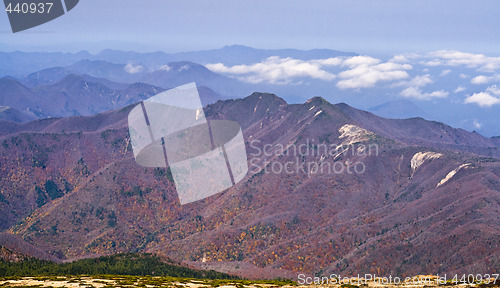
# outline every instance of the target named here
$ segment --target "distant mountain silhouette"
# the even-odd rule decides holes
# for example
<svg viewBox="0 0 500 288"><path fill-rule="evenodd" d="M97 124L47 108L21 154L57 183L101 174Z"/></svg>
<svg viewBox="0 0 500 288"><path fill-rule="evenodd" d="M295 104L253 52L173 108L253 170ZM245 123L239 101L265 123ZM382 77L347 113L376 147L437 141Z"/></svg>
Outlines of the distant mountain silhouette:
<svg viewBox="0 0 500 288"><path fill-rule="evenodd" d="M18 110L24 113L30 117L39 117L44 115L42 111L45 109L46 105L40 96L34 93L27 87L20 82L12 78L5 77L0 79L0 106L7 106Z"/></svg>
<svg viewBox="0 0 500 288"><path fill-rule="evenodd" d="M293 57L299 59L307 60L340 56L353 56L357 55L356 53L344 52L326 49L301 50L289 49L263 50L239 45L233 45L217 49L198 51L176 53L154 52L143 53L127 51L120 51L108 49L101 52L95 55L90 54L86 51L81 51L77 53L43 52L0 52L0 58L2 62L0 69L0 77L10 75L16 77L23 77L34 72L54 67L65 67L81 61L75 68L79 69L90 65L97 64L93 61L102 61L123 64L123 66L129 63L139 64L141 63L149 67L156 68L170 62L189 61L202 64L222 62L227 65L246 64L258 62L271 56ZM103 75L94 75L88 70L85 72L72 71L73 73L88 74L98 77L104 77ZM121 80L105 77L113 81Z"/></svg>
<svg viewBox="0 0 500 288"><path fill-rule="evenodd" d="M238 81L213 72L201 65L192 62L184 61L179 62L171 62L164 65L159 69L148 74L139 80L145 83L167 88L172 88L192 82L196 82L200 86L210 87L214 91L221 95L223 95L227 98L245 94L250 88Z"/></svg>
<svg viewBox="0 0 500 288"><path fill-rule="evenodd" d="M109 80L88 75L72 74L67 75L68 70L56 68L46 70L30 75L24 82L37 86L29 88L16 79L5 77L0 80L0 106L4 106L0 112L0 119L22 122L40 118L91 115L123 107L144 100L165 90L164 88L144 83L137 82L133 84L118 83ZM159 84L172 85L184 84L192 80L198 80L204 77L217 80L220 76L209 71L205 68L199 68L192 64L194 68L189 72L173 72L166 82L155 81L155 75L166 77L164 73L160 72L149 75L150 82L159 82ZM203 104L208 105L224 98L207 86L199 85L199 92ZM208 75L197 76L200 71ZM66 75L62 79L56 80L63 75ZM215 84L208 79L207 83ZM225 78L220 82L225 84ZM222 84L219 88L225 88Z"/></svg>
<svg viewBox="0 0 500 288"><path fill-rule="evenodd" d="M402 99L400 100L391 101L368 109L368 111L382 117L396 119L402 119L420 117L424 118L428 118L426 112L409 100Z"/></svg>
<svg viewBox="0 0 500 288"><path fill-rule="evenodd" d="M24 122L32 120L34 120L34 117L31 117L13 108L6 106L0 106L0 119L9 121L18 122Z"/></svg>
<svg viewBox="0 0 500 288"><path fill-rule="evenodd" d="M348 52L327 49L297 50L298 49L258 49L241 45L231 45L216 49L168 54L160 52L145 53L129 52L108 49L101 52L95 56L95 58L119 63L124 63L131 61L143 63L148 66L154 66L163 63L183 61L188 61L202 64L213 63L223 63L227 65L250 64L260 62L265 59L272 56L289 57L302 60L321 59L342 56L355 56L359 54Z"/></svg>

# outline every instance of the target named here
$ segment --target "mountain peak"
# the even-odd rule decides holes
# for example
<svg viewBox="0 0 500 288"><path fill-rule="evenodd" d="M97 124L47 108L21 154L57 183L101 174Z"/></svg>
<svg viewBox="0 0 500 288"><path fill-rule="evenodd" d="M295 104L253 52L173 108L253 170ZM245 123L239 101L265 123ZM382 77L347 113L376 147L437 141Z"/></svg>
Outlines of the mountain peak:
<svg viewBox="0 0 500 288"><path fill-rule="evenodd" d="M344 102L341 102L334 105L334 106L340 110L344 112L349 111L351 111L355 109L349 105L348 104Z"/></svg>
<svg viewBox="0 0 500 288"><path fill-rule="evenodd" d="M175 62L169 62L168 64L161 66L159 70L162 71L166 71L168 72L173 71L178 72L187 71L192 69L203 70L208 70L207 68L199 64L193 62L187 61L179 61Z"/></svg>
<svg viewBox="0 0 500 288"><path fill-rule="evenodd" d="M99 64L108 63L107 61L101 60L93 60L87 59L83 59L77 62L70 66L75 66L79 64Z"/></svg>
<svg viewBox="0 0 500 288"><path fill-rule="evenodd" d="M0 80L11 81L18 81L15 77L9 76L3 76L5 77L1 77Z"/></svg>
<svg viewBox="0 0 500 288"><path fill-rule="evenodd" d="M244 50L242 49L249 50L254 50L254 48L247 46L238 44L235 44L231 45L227 45L221 48L224 49L240 49Z"/></svg>
<svg viewBox="0 0 500 288"><path fill-rule="evenodd" d="M4 83L12 83L10 84L14 83L22 85L22 83L17 79L13 77L9 76L6 76L1 78L0 77L0 81Z"/></svg>
<svg viewBox="0 0 500 288"><path fill-rule="evenodd" d="M16 79L12 77L2 77L4 78L0 78L0 90L3 91L7 91L3 93L0 93L0 97L1 96L5 97L6 92L11 92L11 93L17 89L29 90L26 86L17 79Z"/></svg>
<svg viewBox="0 0 500 288"><path fill-rule="evenodd" d="M258 100L257 99L264 103L269 102L282 102L279 104L287 104L287 102L283 99L274 94L270 93L260 92L254 92L249 96L244 99L246 100L250 100L250 101L254 100Z"/></svg>
<svg viewBox="0 0 500 288"><path fill-rule="evenodd" d="M9 106L0 106L0 120L5 120L15 122L25 122L33 119L28 115L23 113Z"/></svg>
<svg viewBox="0 0 500 288"><path fill-rule="evenodd" d="M64 77L61 81L61 82L70 81L79 81L83 80L83 79L82 75L76 74L77 73L74 73L70 74Z"/></svg>
<svg viewBox="0 0 500 288"><path fill-rule="evenodd" d="M404 99L398 99L398 100L387 102L377 106L368 109L368 111L385 118L399 119L403 119L417 117L427 117L426 113L418 106L411 101Z"/></svg>
<svg viewBox="0 0 500 288"><path fill-rule="evenodd" d="M328 101L323 98L319 96L316 96L306 101L306 104L312 104L316 106L320 106L323 105L328 104L332 105Z"/></svg>

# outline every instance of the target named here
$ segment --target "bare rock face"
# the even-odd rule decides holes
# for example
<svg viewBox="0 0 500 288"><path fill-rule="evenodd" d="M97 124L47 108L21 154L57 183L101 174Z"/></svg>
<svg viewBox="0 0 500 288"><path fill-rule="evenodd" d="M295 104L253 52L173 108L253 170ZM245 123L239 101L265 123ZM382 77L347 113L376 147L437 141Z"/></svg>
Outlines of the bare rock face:
<svg viewBox="0 0 500 288"><path fill-rule="evenodd" d="M367 141L370 139L370 136L374 136L375 134L364 129L350 124L346 124L339 129L339 133L342 133L340 134L339 139L343 140L341 145L351 145L355 143Z"/></svg>
<svg viewBox="0 0 500 288"><path fill-rule="evenodd" d="M411 167L414 173L424 162L428 160L440 158L443 155L439 153L431 152L418 152L412 157L411 162Z"/></svg>
<svg viewBox="0 0 500 288"><path fill-rule="evenodd" d="M438 187L446 183L447 182L461 170L461 169L469 167L472 164L470 163L466 163L461 165L457 168L453 170L449 173L447 174L445 178L444 178L438 183L436 187Z"/></svg>

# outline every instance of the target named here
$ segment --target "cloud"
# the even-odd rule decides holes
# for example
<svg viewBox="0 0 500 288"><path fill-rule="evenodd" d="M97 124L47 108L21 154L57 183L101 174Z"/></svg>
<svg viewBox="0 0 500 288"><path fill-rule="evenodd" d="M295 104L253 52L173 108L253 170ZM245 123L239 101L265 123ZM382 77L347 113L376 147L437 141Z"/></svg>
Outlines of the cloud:
<svg viewBox="0 0 500 288"><path fill-rule="evenodd" d="M471 83L474 84L486 84L491 82L500 81L500 74L494 74L496 75L488 76L480 75L475 77L471 79Z"/></svg>
<svg viewBox="0 0 500 288"><path fill-rule="evenodd" d="M339 57L334 57L336 58L318 59L310 60L309 62L312 64L317 64L323 66L339 66L343 63L343 59Z"/></svg>
<svg viewBox="0 0 500 288"><path fill-rule="evenodd" d="M425 86L434 82L431 78L429 73L424 75L418 75L409 81L403 81L393 84L392 87L402 87L400 86L409 87L413 86L416 87L421 87Z"/></svg>
<svg viewBox="0 0 500 288"><path fill-rule="evenodd" d="M227 74L231 74L236 78L242 81L254 84L262 83L279 84L296 84L296 79L306 77L326 81L332 81L338 78L337 87L341 89L355 89L372 87L379 82L384 81L391 81L404 79L409 77L405 70L412 69L411 65L392 62L383 62L379 59L367 56L341 57L322 59L315 59L306 61L298 59L289 58L281 58L277 56L267 58L262 62L249 65L237 65L229 67L221 63L207 64L206 67L214 72ZM336 67L336 69L347 69L336 75L324 69L327 67Z"/></svg>
<svg viewBox="0 0 500 288"><path fill-rule="evenodd" d="M370 66L378 64L382 61L381 60L368 56L355 56L347 59L343 61L342 65L345 66L349 66L347 67L354 68L360 66Z"/></svg>
<svg viewBox="0 0 500 288"><path fill-rule="evenodd" d="M409 82L410 86L422 87L433 83L433 80L431 79L429 74L424 74L426 75L419 75L415 77Z"/></svg>
<svg viewBox="0 0 500 288"><path fill-rule="evenodd" d="M376 68L378 67L359 67L357 68L339 73L338 76L343 79L337 83L337 87L342 89L346 89L367 88L375 86L376 82L385 81L392 81L402 79L409 77L408 72L400 70L390 71L381 71Z"/></svg>
<svg viewBox="0 0 500 288"><path fill-rule="evenodd" d="M342 60L337 58L319 59L306 61L290 58L281 58L277 56L272 56L259 63L248 65L237 65L229 67L221 63L211 64L207 64L206 67L214 72L238 75L237 78L242 81L254 84L260 83L281 84L291 84L295 78L306 77L327 81L333 81L336 77L336 75L322 69L322 66L336 66L341 65Z"/></svg>
<svg viewBox="0 0 500 288"><path fill-rule="evenodd" d="M173 68L171 67L167 64L163 65L158 69L160 70L168 72L169 71Z"/></svg>
<svg viewBox="0 0 500 288"><path fill-rule="evenodd" d="M463 86L458 86L456 90L453 92L458 93L465 91L467 89Z"/></svg>
<svg viewBox="0 0 500 288"><path fill-rule="evenodd" d="M418 54L414 53L407 53L405 54L399 54L392 57L389 61L389 62L402 63L409 63L413 62L415 58L417 58L422 57Z"/></svg>
<svg viewBox="0 0 500 288"><path fill-rule="evenodd" d="M341 89L350 89L367 88L375 86L378 82L385 81L394 81L404 79L409 77L408 73L405 71L413 68L410 64L401 64L393 62L387 62L381 63L381 60L366 56L357 56L346 59L341 66L346 66L352 69L340 72L338 76L341 80L337 83L337 87Z"/></svg>
<svg viewBox="0 0 500 288"><path fill-rule="evenodd" d="M131 64L133 63L129 63L125 65L124 70L126 72L130 74L135 74L143 72L145 68L144 66L139 64L137 65Z"/></svg>
<svg viewBox="0 0 500 288"><path fill-rule="evenodd" d="M405 97L410 98L412 98L420 100L429 100L437 98L445 98L447 97L449 93L443 90L435 91L434 91L430 93L423 93L420 88L419 88L415 86L411 86L403 90L400 94Z"/></svg>
<svg viewBox="0 0 500 288"><path fill-rule="evenodd" d="M494 85L489 87L486 89L486 93L487 92L496 96L499 96L500 98L500 88L497 88L497 85Z"/></svg>
<svg viewBox="0 0 500 288"><path fill-rule="evenodd" d="M476 104L480 106L481 107L490 107L497 104L500 104L500 99L497 98L493 96L487 92L479 92L481 93L476 93L466 98L465 103L468 104Z"/></svg>
<svg viewBox="0 0 500 288"><path fill-rule="evenodd" d="M442 66L446 64L442 61L438 59L433 59L435 60L425 61L421 61L420 64L427 66L433 66L431 67L438 66Z"/></svg>
<svg viewBox="0 0 500 288"><path fill-rule="evenodd" d="M443 90L435 91L428 93L422 92L421 87L434 83L429 74L423 75L418 75L409 81L403 81L396 84L394 86L402 86L407 87L399 94L407 98L412 98L420 100L428 100L436 98L446 98L449 93Z"/></svg>
<svg viewBox="0 0 500 288"><path fill-rule="evenodd" d="M448 75L451 71L450 69L444 69L446 70L442 70L442 73L441 71L440 76L444 76Z"/></svg>
<svg viewBox="0 0 500 288"><path fill-rule="evenodd" d="M409 60L408 57L404 55L397 55L393 56L390 60L391 62L400 63L406 63L410 62L410 58Z"/></svg>
<svg viewBox="0 0 500 288"><path fill-rule="evenodd" d="M476 118L475 120L474 118L473 123L474 128L479 129L483 126L482 125Z"/></svg>
<svg viewBox="0 0 500 288"><path fill-rule="evenodd" d="M468 53L459 51L451 50L441 50L437 51L431 52L424 56L424 58L429 58L430 60L420 62L424 65L431 66L463 66L485 72L492 72L500 69L500 57L491 57L480 54Z"/></svg>
<svg viewBox="0 0 500 288"><path fill-rule="evenodd" d="M488 77L487 77L483 75L479 75L481 76L477 76L471 79L471 83L474 84L484 84L489 82Z"/></svg>

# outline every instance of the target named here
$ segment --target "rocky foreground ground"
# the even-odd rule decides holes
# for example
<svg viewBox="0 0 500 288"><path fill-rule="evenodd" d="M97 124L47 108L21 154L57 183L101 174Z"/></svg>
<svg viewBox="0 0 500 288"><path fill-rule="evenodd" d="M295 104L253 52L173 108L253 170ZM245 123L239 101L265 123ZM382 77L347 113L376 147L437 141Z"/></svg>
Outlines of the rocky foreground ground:
<svg viewBox="0 0 500 288"><path fill-rule="evenodd" d="M79 277L71 276L53 276L31 277L16 277L0 278L0 287L54 287L83 288L140 287L152 288L157 287L196 288L208 288L212 287L227 288L272 288L279 287L283 288L316 287L347 288L374 287L378 288L385 287L410 288L423 288L440 287L445 286L451 288L455 287L466 288L473 288L500 287L498 281L494 282L486 281L479 283L440 283L434 278L427 278L428 282L395 284L396 283L385 283L383 279L379 279L375 281L362 281L360 285L348 284L334 284L330 282L325 282L322 284L315 283L301 285L296 282L288 280L284 281L278 280L206 280L168 277L134 276L116 276L103 275L99 276L83 276Z"/></svg>

